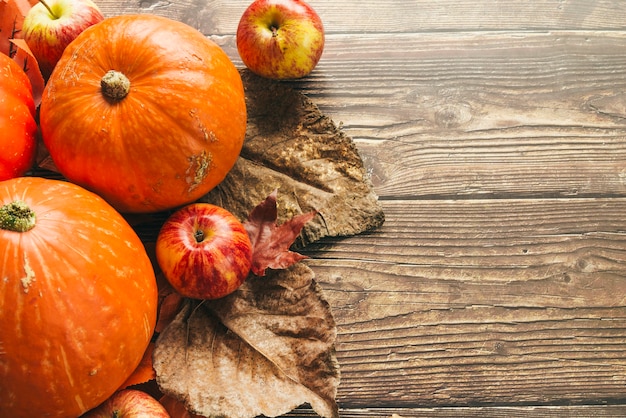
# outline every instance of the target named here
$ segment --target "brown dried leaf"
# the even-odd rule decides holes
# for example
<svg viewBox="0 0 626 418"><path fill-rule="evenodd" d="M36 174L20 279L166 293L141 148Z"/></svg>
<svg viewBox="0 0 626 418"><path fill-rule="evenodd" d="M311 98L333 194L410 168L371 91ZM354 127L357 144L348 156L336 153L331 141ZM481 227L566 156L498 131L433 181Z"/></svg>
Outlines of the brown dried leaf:
<svg viewBox="0 0 626 418"><path fill-rule="evenodd" d="M264 199L275 189L279 189L280 223L297 215L314 211L320 214L305 226L295 247L301 247L326 236L350 236L378 227L384 222L384 214L354 142L346 135L305 96L283 83L256 76L246 70L242 70L242 77L246 91L246 101L248 113L248 123L245 142L239 159L224 181L200 200L221 206L232 212L241 220L245 220L251 208Z"/></svg>
<svg viewBox="0 0 626 418"><path fill-rule="evenodd" d="M234 293L224 298L211 301L187 301L180 314L159 336L154 353L154 366L159 386L164 393L181 401L193 413L205 416L241 417L276 416L286 413L307 402L322 417L339 417L335 399L339 378L339 370L334 351L336 328L331 310L324 298L311 270L300 262L286 270L272 270L264 277L251 277Z"/></svg>

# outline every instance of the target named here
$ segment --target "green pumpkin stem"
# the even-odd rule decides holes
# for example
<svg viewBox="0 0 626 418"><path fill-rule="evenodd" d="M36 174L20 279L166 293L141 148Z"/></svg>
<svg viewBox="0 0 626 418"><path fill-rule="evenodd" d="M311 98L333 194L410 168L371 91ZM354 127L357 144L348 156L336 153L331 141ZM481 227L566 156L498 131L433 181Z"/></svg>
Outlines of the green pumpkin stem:
<svg viewBox="0 0 626 418"><path fill-rule="evenodd" d="M130 80L122 73L115 70L110 70L101 78L101 86L102 94L108 99L114 102L120 101L126 97L130 90Z"/></svg>
<svg viewBox="0 0 626 418"><path fill-rule="evenodd" d="M17 200L0 207L0 229L17 232L25 232L33 228L36 222L36 217L35 212L23 201Z"/></svg>

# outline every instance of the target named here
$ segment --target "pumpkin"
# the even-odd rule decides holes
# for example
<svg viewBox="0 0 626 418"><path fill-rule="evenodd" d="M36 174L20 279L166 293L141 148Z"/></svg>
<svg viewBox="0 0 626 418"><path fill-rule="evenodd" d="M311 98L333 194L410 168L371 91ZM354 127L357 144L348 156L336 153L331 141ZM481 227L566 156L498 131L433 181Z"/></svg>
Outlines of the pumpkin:
<svg viewBox="0 0 626 418"><path fill-rule="evenodd" d="M69 180L99 194L121 212L147 213L173 208L198 199L221 182L237 160L244 140L246 127L246 110L243 85L239 72L223 50L195 29L183 23L153 15L124 15L109 18L85 30L66 49L50 77L43 94L40 113L40 124L44 142L58 170Z"/></svg>
<svg viewBox="0 0 626 418"><path fill-rule="evenodd" d="M17 63L4 54L0 53L0 181L23 175L31 168L35 158L37 126L34 118L35 108L31 84L26 74Z"/></svg>
<svg viewBox="0 0 626 418"><path fill-rule="evenodd" d="M62 417L75 418L104 401L118 389L137 367L153 335L157 308L157 286L153 266L142 243L124 218L99 196L69 182L35 177L20 177L0 182L0 417Z"/></svg>

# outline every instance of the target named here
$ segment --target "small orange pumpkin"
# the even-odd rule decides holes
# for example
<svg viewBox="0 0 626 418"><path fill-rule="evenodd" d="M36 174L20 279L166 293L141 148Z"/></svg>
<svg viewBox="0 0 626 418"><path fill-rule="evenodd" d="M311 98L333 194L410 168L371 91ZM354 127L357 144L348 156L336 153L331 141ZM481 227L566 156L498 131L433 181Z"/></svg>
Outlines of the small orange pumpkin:
<svg viewBox="0 0 626 418"><path fill-rule="evenodd" d="M109 18L85 30L67 48L52 74L44 91L41 105L40 124L44 142L57 168L69 180L97 193L122 212L150 212L168 209L196 200L221 182L237 160L242 147L246 128L246 110L242 80L233 63L219 46L188 25L155 15L123 15Z"/></svg>
<svg viewBox="0 0 626 418"><path fill-rule="evenodd" d="M151 339L156 320L158 290L153 267L142 243L123 217L100 197L72 183L34 177L21 177L0 182L0 417L24 418L39 417L75 418L104 401L118 389L137 367Z"/></svg>

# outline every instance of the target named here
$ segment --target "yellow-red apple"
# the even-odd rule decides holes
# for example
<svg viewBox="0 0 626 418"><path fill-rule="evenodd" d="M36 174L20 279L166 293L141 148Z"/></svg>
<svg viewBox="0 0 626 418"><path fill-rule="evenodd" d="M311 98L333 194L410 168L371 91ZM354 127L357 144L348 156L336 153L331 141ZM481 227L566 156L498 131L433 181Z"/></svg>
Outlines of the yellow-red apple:
<svg viewBox="0 0 626 418"><path fill-rule="evenodd" d="M85 29L103 20L104 16L96 4L90 0L39 0L28 12L24 19L22 26L22 36L38 62L43 78L47 80L68 44L72 41Z"/></svg>
<svg viewBox="0 0 626 418"><path fill-rule="evenodd" d="M319 61L323 51L325 39L324 28L320 17L310 5L301 0L255 0L244 12L239 22L236 34L236 43L239 54L244 64L253 72L261 76L274 79L294 79L303 77L311 73Z"/></svg>
<svg viewBox="0 0 626 418"><path fill-rule="evenodd" d="M147 393L136 389L124 389L115 393L102 404L84 414L81 418L170 418L169 414L163 405L156 399Z"/></svg>
<svg viewBox="0 0 626 418"><path fill-rule="evenodd" d="M156 255L158 264L164 275L176 291L186 297L198 299L215 299L223 297L235 291L246 279L250 271L252 262L252 243L243 225L232 213L221 207L206 203L194 203L181 208L169 217L162 226L156 241Z"/></svg>

